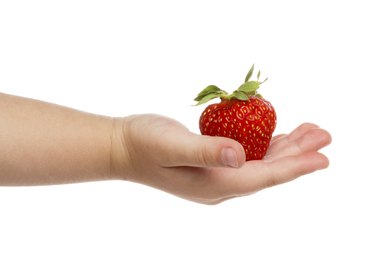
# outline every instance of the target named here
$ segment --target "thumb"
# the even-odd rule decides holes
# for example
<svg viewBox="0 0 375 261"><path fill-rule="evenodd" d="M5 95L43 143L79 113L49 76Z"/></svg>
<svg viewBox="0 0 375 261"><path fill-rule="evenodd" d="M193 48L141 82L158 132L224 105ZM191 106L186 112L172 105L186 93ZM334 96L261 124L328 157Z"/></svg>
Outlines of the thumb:
<svg viewBox="0 0 375 261"><path fill-rule="evenodd" d="M234 140L222 137L214 137L190 133L184 137L181 137L172 144L173 148L173 155L171 155L170 160L171 166L182 166L205 167L230 167L237 168L241 166L245 163L246 158L244 150L241 144Z"/></svg>

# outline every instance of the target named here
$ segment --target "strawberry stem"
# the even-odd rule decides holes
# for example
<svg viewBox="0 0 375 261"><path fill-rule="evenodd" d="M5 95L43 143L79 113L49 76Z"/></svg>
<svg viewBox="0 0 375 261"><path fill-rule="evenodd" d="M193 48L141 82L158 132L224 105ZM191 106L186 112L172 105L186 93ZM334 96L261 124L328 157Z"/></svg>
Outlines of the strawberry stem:
<svg viewBox="0 0 375 261"><path fill-rule="evenodd" d="M261 95L257 93L257 91L261 84L265 82L268 78L262 81L259 81L260 75L260 70L258 71L257 76L257 80L250 81L254 71L254 63L245 77L245 82L236 90L230 95L225 91L221 89L215 85L210 85L201 91L194 100L197 101L196 106L203 104L211 100L216 98L220 98L223 100L230 100L235 99L244 101L248 99L253 96L261 97Z"/></svg>

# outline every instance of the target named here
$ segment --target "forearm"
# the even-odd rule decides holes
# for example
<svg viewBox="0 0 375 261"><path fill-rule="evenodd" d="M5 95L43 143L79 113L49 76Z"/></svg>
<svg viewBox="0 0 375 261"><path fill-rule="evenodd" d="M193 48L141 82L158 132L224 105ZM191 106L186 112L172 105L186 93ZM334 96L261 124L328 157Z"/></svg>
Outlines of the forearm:
<svg viewBox="0 0 375 261"><path fill-rule="evenodd" d="M33 185L56 184L111 179L111 140L113 120L112 118L87 113L56 105L35 100L8 95L0 93L0 185Z"/></svg>

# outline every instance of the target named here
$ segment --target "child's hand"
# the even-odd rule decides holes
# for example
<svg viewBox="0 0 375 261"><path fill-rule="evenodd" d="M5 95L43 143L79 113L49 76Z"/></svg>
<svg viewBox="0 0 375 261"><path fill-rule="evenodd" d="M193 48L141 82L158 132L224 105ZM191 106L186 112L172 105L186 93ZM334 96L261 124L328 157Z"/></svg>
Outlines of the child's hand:
<svg viewBox="0 0 375 261"><path fill-rule="evenodd" d="M235 141L228 138L203 136L192 133L184 126L178 122L165 117L154 115L136 115L126 118L116 119L114 131L112 138L112 174L120 178L152 186L186 199L207 204L215 204L234 197L247 195L272 186L293 180L298 177L327 167L329 163L327 158L317 151L331 142L330 134L326 131L313 124L304 123L289 134L279 135L273 138L267 154L263 160L245 162L245 154L241 145Z"/></svg>

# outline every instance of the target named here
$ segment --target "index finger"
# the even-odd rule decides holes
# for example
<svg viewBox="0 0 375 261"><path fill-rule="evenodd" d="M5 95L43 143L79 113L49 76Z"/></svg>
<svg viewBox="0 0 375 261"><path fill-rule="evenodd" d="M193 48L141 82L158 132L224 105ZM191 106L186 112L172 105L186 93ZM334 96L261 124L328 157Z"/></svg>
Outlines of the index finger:
<svg viewBox="0 0 375 261"><path fill-rule="evenodd" d="M247 162L241 169L218 169L219 174L223 179L221 185L226 187L226 194L234 196L241 196L246 195L277 185L291 181L303 175L328 167L329 162L326 156L318 152L314 151L312 152L307 152L302 154L285 157L271 162L263 161L259 161Z"/></svg>

